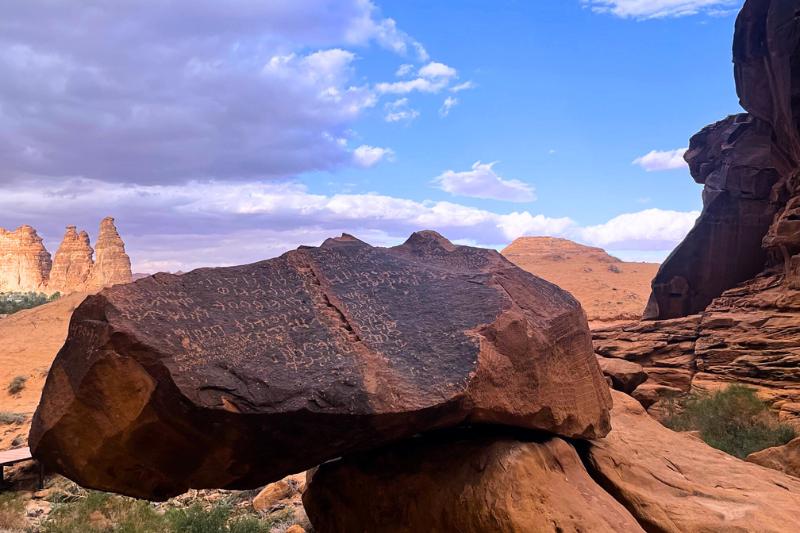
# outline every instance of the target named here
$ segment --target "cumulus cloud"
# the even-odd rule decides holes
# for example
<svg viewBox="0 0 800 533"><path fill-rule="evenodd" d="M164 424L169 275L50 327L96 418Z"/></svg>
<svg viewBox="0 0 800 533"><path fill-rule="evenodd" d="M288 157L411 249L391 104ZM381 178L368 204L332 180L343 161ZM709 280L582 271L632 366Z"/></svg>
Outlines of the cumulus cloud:
<svg viewBox="0 0 800 533"><path fill-rule="evenodd" d="M452 108L460 102L457 98L447 96L439 110L440 116L445 117L447 116Z"/></svg>
<svg viewBox="0 0 800 533"><path fill-rule="evenodd" d="M369 168L374 166L384 159L391 160L394 158L394 151L388 148L376 147L366 145L361 145L354 150L353 153L354 161L357 166L364 168Z"/></svg>
<svg viewBox="0 0 800 533"><path fill-rule="evenodd" d="M28 222L40 230L50 251L56 250L66 224L75 224L94 235L99 220L110 213L115 216L137 272L186 270L202 266L241 264L275 256L303 244L317 245L330 236L348 232L376 245L393 245L403 241L411 232L423 229L435 229L452 240L490 247L502 247L515 238L525 235L561 236L589 244L617 250L626 250L626 258L649 257L656 251L661 258L684 237L698 214L654 209L620 215L602 224L585 227L567 217L550 217L525 210L501 213L445 201L420 201L379 194L316 194L300 183L280 180L245 183L211 181L161 185L133 185L74 178L61 183L34 179L27 184L6 188L0 196L0 226L9 228Z"/></svg>
<svg viewBox="0 0 800 533"><path fill-rule="evenodd" d="M415 110L410 107L408 98L404 97L385 104L384 107L385 114L383 119L387 122L410 122L419 116L419 111Z"/></svg>
<svg viewBox="0 0 800 533"><path fill-rule="evenodd" d="M356 73L357 56L350 48L377 45L432 66L422 45L401 30L393 20L382 17L372 2L365 0L297 0L292 2L195 0L187 11L185 3L123 0L97 3L32 0L6 2L0 22L0 182L30 176L80 176L114 182L175 183L196 179L258 179L290 176L308 171L337 169L354 161L343 139L350 137L353 123L378 101L372 83ZM423 78L436 85L442 76ZM89 26L93 31L74 31Z"/></svg>
<svg viewBox="0 0 800 533"><path fill-rule="evenodd" d="M700 212L696 211L683 212L653 208L633 213L622 214L613 218L606 223L585 227L578 231L577 235L580 240L587 243L609 249L666 250L673 248L688 232L693 226Z"/></svg>
<svg viewBox="0 0 800 533"><path fill-rule="evenodd" d="M653 150L642 156L635 159L632 163L641 167L648 172L669 170L683 168L689 168L683 157L687 149L685 148L663 151Z"/></svg>
<svg viewBox="0 0 800 533"><path fill-rule="evenodd" d="M478 161L472 165L471 170L458 172L451 170L446 171L434 179L434 183L441 189L454 195L517 202L530 202L536 200L535 189L530 185L517 179L507 179L500 176L492 169L496 162L484 163Z"/></svg>
<svg viewBox="0 0 800 533"><path fill-rule="evenodd" d="M594 12L611 14L622 18L649 19L688 16L703 13L713 16L732 13L736 7L740 4L740 0L581 0L582 4L588 7Z"/></svg>

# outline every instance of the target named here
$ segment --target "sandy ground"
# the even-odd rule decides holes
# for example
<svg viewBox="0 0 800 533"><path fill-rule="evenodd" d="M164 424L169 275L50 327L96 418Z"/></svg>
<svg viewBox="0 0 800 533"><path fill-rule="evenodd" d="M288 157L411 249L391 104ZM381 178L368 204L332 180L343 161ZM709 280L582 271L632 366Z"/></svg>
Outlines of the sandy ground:
<svg viewBox="0 0 800 533"><path fill-rule="evenodd" d="M26 421L22 424L0 424L0 450L10 448L12 440L20 436L26 441L30 423L30 418L37 406L47 372L56 354L65 341L69 319L75 307L82 302L87 294L75 293L58 300L32 309L22 311L0 319L0 413L22 413L26 415ZM8 392L8 385L17 376L25 376L27 380L22 391L13 395Z"/></svg>
<svg viewBox="0 0 800 533"><path fill-rule="evenodd" d="M611 325L616 322L639 319L649 297L651 281L660 266L655 263L623 262L609 255L603 249L584 246L568 240L546 237L524 237L516 240L502 251L503 255L524 269L563 288L571 293L581 302L592 327Z"/></svg>

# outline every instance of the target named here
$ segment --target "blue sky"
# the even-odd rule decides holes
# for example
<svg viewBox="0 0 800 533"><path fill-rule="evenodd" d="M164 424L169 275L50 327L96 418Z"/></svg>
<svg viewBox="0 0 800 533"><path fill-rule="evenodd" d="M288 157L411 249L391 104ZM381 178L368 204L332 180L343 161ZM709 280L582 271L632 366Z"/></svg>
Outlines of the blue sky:
<svg viewBox="0 0 800 533"><path fill-rule="evenodd" d="M394 244L416 229L433 228L460 242L500 247L519 235L558 235L607 248L628 259L662 259L689 229L701 206L700 191L679 158L691 135L707 124L740 111L733 83L730 48L737 2L710 0L552 0L518 1L326 0L195 2L189 17L182 2L107 2L91 8L79 3L46 4L13 0L0 31L0 226L35 225L54 252L66 224L77 224L92 232L102 216L114 214L138 271L170 270L254 261L346 230L376 244Z"/></svg>

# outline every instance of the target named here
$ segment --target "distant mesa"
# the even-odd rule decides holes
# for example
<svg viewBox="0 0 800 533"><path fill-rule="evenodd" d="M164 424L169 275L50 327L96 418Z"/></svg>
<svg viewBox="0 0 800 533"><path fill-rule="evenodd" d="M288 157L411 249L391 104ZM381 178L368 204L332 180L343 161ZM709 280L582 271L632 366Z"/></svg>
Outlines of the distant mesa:
<svg viewBox="0 0 800 533"><path fill-rule="evenodd" d="M625 262L610 255L604 249L582 245L566 239L549 237L522 237L515 240L501 252L505 257L522 268L569 291L581 303L593 328L624 320L636 320L641 317L650 293L650 284L659 267L657 263Z"/></svg>
<svg viewBox="0 0 800 533"><path fill-rule="evenodd" d="M95 292L105 287L132 281L131 263L112 217L105 217L100 224L96 248L92 248L87 231L78 231L75 225L68 225L62 241L53 259L35 229L28 225L19 226L14 232L0 228L0 292L41 292L48 293Z"/></svg>

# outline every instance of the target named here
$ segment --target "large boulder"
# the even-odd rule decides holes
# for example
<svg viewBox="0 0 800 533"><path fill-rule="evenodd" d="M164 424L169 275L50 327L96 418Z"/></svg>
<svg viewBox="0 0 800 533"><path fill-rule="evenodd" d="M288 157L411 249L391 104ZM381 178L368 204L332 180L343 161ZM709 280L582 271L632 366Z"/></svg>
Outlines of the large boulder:
<svg viewBox="0 0 800 533"><path fill-rule="evenodd" d="M800 477L800 438L796 438L784 445L772 447L756 452L749 454L746 458L747 461L791 475L796 477Z"/></svg>
<svg viewBox="0 0 800 533"><path fill-rule="evenodd" d="M627 532L643 531L628 511L591 479L574 448L559 437L539 441L491 432L487 434L464 432L460 435L447 434L419 438L374 451L323 464L311 476L303 497L304 505L315 530L320 533L377 532L387 533L417 531L474 533L495 532Z"/></svg>
<svg viewBox="0 0 800 533"><path fill-rule="evenodd" d="M613 429L605 438L590 442L585 451L588 466L594 477L626 507L646 530L665 532L722 532L726 531L791 532L800 530L800 480L741 460L715 449L688 435L671 431L648 416L636 400L620 392L612 391L614 406L612 412Z"/></svg>
<svg viewBox="0 0 800 533"><path fill-rule="evenodd" d="M365 450L426 431L468 423L503 424L580 438L597 438L609 432L610 395L593 353L587 322L580 305L568 293L514 266L495 251L454 245L434 232L419 232L395 248L376 248L349 236L327 240L320 248L303 247L272 260L237 267L200 269L183 275L159 274L91 296L74 312L67 341L52 366L29 438L33 454L48 467L85 486L161 500L191 488L254 488L350 452Z"/></svg>

